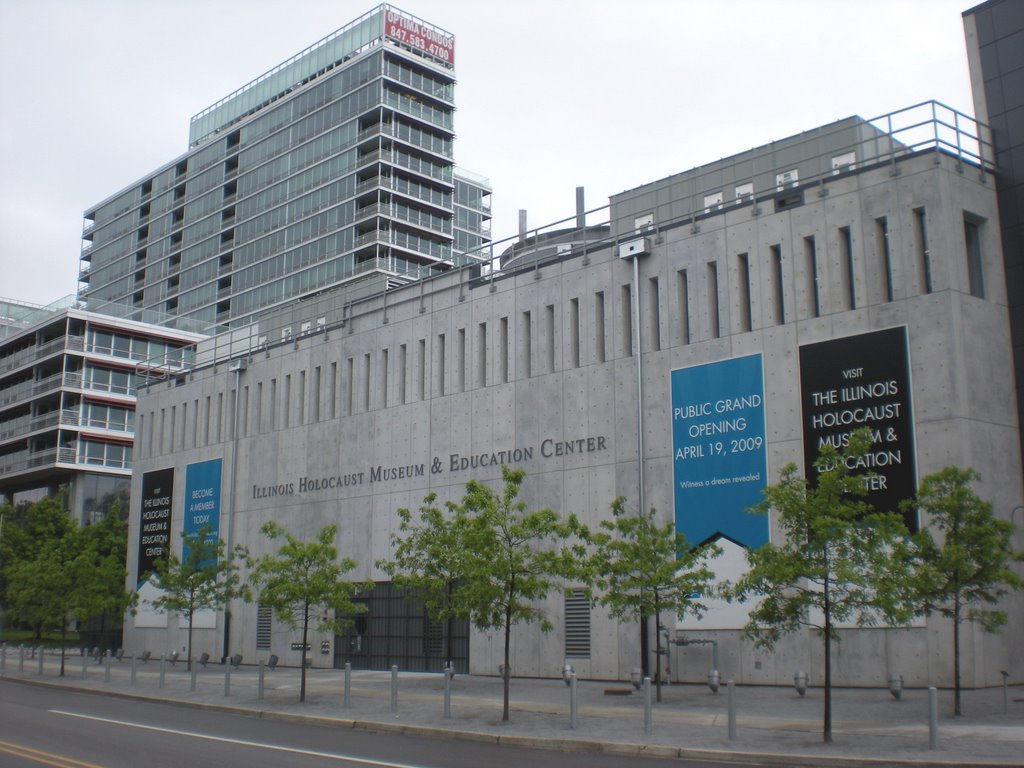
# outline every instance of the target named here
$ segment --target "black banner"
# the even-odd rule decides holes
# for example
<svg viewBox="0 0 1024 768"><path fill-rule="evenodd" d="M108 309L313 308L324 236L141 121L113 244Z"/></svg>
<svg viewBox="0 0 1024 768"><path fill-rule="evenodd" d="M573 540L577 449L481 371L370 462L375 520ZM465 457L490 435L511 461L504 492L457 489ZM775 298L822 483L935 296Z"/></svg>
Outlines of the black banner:
<svg viewBox="0 0 1024 768"><path fill-rule="evenodd" d="M854 430L865 426L872 432L873 444L870 450L850 465L855 473L874 474L864 480L869 492L866 498L878 511L899 512L899 502L916 494L915 444L906 327L899 327L801 346L799 350L805 471L810 483L815 481L813 468L821 446L828 444L842 450ZM917 530L916 513L904 515L905 524L913 531Z"/></svg>
<svg viewBox="0 0 1024 768"><path fill-rule="evenodd" d="M169 468L145 473L142 480L142 498L140 514L140 525L137 574L137 584L141 584L147 573L151 572L156 561L167 556L170 551L171 522L174 469Z"/></svg>

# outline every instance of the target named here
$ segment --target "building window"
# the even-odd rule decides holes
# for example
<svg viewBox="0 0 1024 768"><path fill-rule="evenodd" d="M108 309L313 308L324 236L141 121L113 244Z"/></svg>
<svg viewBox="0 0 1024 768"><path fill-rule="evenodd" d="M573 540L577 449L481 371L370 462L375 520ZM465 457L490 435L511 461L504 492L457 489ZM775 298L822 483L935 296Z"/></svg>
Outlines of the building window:
<svg viewBox="0 0 1024 768"><path fill-rule="evenodd" d="M312 384L311 402L312 410L312 422L320 422L321 396L321 383L322 375L320 366L314 367L314 374Z"/></svg>
<svg viewBox="0 0 1024 768"><path fill-rule="evenodd" d="M621 341L622 347L626 356L630 356L634 355L633 342L632 313L633 315L631 288L630 284L621 287L622 324L621 325Z"/></svg>
<svg viewBox="0 0 1024 768"><path fill-rule="evenodd" d="M661 350L660 313L660 294L658 278L653 276L649 281L649 298L648 303L649 323L651 331L651 350L656 351Z"/></svg>
<svg viewBox="0 0 1024 768"><path fill-rule="evenodd" d="M856 299L854 263L851 231L849 227L839 227L839 240L842 282L842 291L845 310L854 310L857 306Z"/></svg>
<svg viewBox="0 0 1024 768"><path fill-rule="evenodd" d="M380 366L381 372L381 407L387 408L390 402L388 389L390 380L389 363L389 349L382 349L381 354Z"/></svg>
<svg viewBox="0 0 1024 768"><path fill-rule="evenodd" d="M969 291L972 296L979 298L985 298L982 254L980 238L981 220L966 214L964 214L964 223L965 241L968 275Z"/></svg>
<svg viewBox="0 0 1024 768"><path fill-rule="evenodd" d="M457 339L457 380L459 392L464 392L466 388L466 380L465 376L466 370L466 356L467 352L466 345L466 336L465 329L463 328L458 330Z"/></svg>
<svg viewBox="0 0 1024 768"><path fill-rule="evenodd" d="M478 387L487 387L487 327L486 323L479 323L477 329L477 374L476 379Z"/></svg>
<svg viewBox="0 0 1024 768"><path fill-rule="evenodd" d="M809 315L815 317L820 317L820 299L818 269L815 236L806 236L804 240L806 287Z"/></svg>
<svg viewBox="0 0 1024 768"><path fill-rule="evenodd" d="M880 284L883 300L888 303L894 300L890 243L890 238L887 217L876 218L877 251L879 260L878 265L880 276Z"/></svg>
<svg viewBox="0 0 1024 768"><path fill-rule="evenodd" d="M532 324L531 313L525 310L522 314L521 325L522 329L520 349L521 347L521 366L524 378L530 378L532 375Z"/></svg>
<svg viewBox="0 0 1024 768"><path fill-rule="evenodd" d="M373 362L371 353L365 353L363 359L363 401L362 408L363 412L368 412L371 407L372 373Z"/></svg>
<svg viewBox="0 0 1024 768"><path fill-rule="evenodd" d="M572 366L576 368L580 367L580 328L579 299L575 298L570 300L570 318L569 322L570 340L570 353Z"/></svg>
<svg viewBox="0 0 1024 768"><path fill-rule="evenodd" d="M565 642L565 658L591 658L591 616L590 603L584 590L570 590L565 595L565 606L564 610L565 622L564 632Z"/></svg>
<svg viewBox="0 0 1024 768"><path fill-rule="evenodd" d="M739 332L748 332L752 330L752 314L750 284L750 271L748 254L742 253L737 255L737 281L739 308Z"/></svg>
<svg viewBox="0 0 1024 768"><path fill-rule="evenodd" d="M508 316L500 318L499 331L499 342L500 352L499 356L500 376L500 383L508 383L509 379L509 348L508 325Z"/></svg>
<svg viewBox="0 0 1024 768"><path fill-rule="evenodd" d="M920 280L926 294L932 293L933 289L931 265L926 224L925 210L922 206L913 210L916 227L916 247L918 267L920 274Z"/></svg>
<svg viewBox="0 0 1024 768"><path fill-rule="evenodd" d="M724 198L724 194L721 190L707 195L704 195L703 202L704 213L709 213L714 210L719 210L722 206Z"/></svg>
<svg viewBox="0 0 1024 768"><path fill-rule="evenodd" d="M775 324L785 324L785 308L783 263L781 245L770 245L770 269L774 318Z"/></svg>
<svg viewBox="0 0 1024 768"><path fill-rule="evenodd" d="M329 387L330 409L330 417L333 421L337 416L337 378L338 374L337 369L337 362L331 362L331 369Z"/></svg>
<svg viewBox="0 0 1024 768"><path fill-rule="evenodd" d="M286 375L284 379L283 398L283 405L282 409L284 418L283 425L287 430L291 425L291 409L292 391L291 383L292 379L291 375Z"/></svg>
<svg viewBox="0 0 1024 768"><path fill-rule="evenodd" d="M554 305L546 305L546 317L547 361L547 371L553 373L556 369L555 324L555 309Z"/></svg>
<svg viewBox="0 0 1024 768"><path fill-rule="evenodd" d="M677 272L677 294L680 339L682 344L689 344L691 340L690 327L689 302L689 291L687 270L684 269Z"/></svg>
<svg viewBox="0 0 1024 768"><path fill-rule="evenodd" d="M418 342L417 369L418 373L418 391L417 389L418 400L421 401L425 399L426 374L426 340L421 338Z"/></svg>
<svg viewBox="0 0 1024 768"><path fill-rule="evenodd" d="M711 338L719 338L720 334L718 270L716 262L708 262L706 266L707 276L707 292L709 333Z"/></svg>
<svg viewBox="0 0 1024 768"><path fill-rule="evenodd" d="M439 396L444 396L446 393L446 380L445 376L446 354L446 338L444 334L438 334L436 370L437 391Z"/></svg>
<svg viewBox="0 0 1024 768"><path fill-rule="evenodd" d="M399 404L406 404L407 400L406 380L407 372L407 345L401 344L399 347L399 353L398 388L399 386L398 400Z"/></svg>
<svg viewBox="0 0 1024 768"><path fill-rule="evenodd" d="M653 213L646 213L635 217L634 222L634 229L636 233L640 233L653 227L654 221L654 217Z"/></svg>
<svg viewBox="0 0 1024 768"><path fill-rule="evenodd" d="M605 304L603 291L595 292L594 317L595 347L595 356L596 362L601 363L606 362L605 325Z"/></svg>

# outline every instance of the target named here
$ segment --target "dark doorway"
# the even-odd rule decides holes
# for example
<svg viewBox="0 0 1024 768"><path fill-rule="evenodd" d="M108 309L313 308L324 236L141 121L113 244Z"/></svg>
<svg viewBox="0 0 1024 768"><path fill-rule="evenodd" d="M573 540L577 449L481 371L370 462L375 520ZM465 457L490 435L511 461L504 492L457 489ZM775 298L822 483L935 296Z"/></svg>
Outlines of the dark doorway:
<svg viewBox="0 0 1024 768"><path fill-rule="evenodd" d="M409 595L408 591L394 586L389 581L376 584L369 592L354 599L356 603L366 606L366 611L354 617L343 633L335 637L334 668L342 668L349 661L353 669L385 670L396 664L403 671L442 671L445 663L446 640L450 637L452 660L456 672L468 673L469 649L469 624L467 619L438 622L427 618L421 601Z"/></svg>

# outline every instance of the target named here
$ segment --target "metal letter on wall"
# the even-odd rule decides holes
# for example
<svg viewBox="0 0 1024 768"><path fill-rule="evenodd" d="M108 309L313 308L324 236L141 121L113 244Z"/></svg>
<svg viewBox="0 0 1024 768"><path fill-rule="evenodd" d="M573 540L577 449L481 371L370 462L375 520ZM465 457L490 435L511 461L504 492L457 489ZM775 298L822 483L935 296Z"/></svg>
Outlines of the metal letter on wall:
<svg viewBox="0 0 1024 768"><path fill-rule="evenodd" d="M916 494L915 437L909 375L909 358L906 326L902 326L801 346L799 350L805 473L810 482L814 482L814 465L821 446L829 444L838 449L845 446L852 431L863 426L871 430L873 441L871 450L856 461L856 473L875 473L866 483L869 491L866 500L879 511L898 512L900 501ZM904 521L912 531L917 529L916 513L908 513Z"/></svg>
<svg viewBox="0 0 1024 768"><path fill-rule="evenodd" d="M747 509L759 501L767 476L762 357L756 354L672 371L671 385L676 528L693 546L722 535L746 547L756 547L768 541L768 525L766 516L748 514Z"/></svg>
<svg viewBox="0 0 1024 768"><path fill-rule="evenodd" d="M186 468L184 499L184 535L193 536L205 527L209 527L208 540L215 541L219 538L219 526L220 520L222 459L216 459L208 461L190 464ZM186 559L188 555L187 546L183 544L182 560Z"/></svg>
<svg viewBox="0 0 1024 768"><path fill-rule="evenodd" d="M165 557L170 551L170 542L174 472L173 467L144 473L142 480L142 497L140 513L140 525L137 572L137 585L141 586L147 573L151 572L156 561Z"/></svg>

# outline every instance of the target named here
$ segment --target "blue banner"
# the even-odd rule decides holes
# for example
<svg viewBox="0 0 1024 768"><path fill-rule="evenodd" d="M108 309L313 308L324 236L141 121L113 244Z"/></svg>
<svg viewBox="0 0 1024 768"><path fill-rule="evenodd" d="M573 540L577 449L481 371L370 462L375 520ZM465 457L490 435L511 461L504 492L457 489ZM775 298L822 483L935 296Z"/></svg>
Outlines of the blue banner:
<svg viewBox="0 0 1024 768"><path fill-rule="evenodd" d="M207 525L211 529L207 540L216 541L219 537L222 459L216 459L203 462L191 464L186 467L184 502L184 532L186 536L194 536ZM187 546L183 548L182 561L188 557L188 551Z"/></svg>
<svg viewBox="0 0 1024 768"><path fill-rule="evenodd" d="M749 514L746 510L760 501L767 481L767 474L762 357L757 354L678 370L671 373L676 528L693 546L723 535L743 546L755 548L769 540L767 517Z"/></svg>

